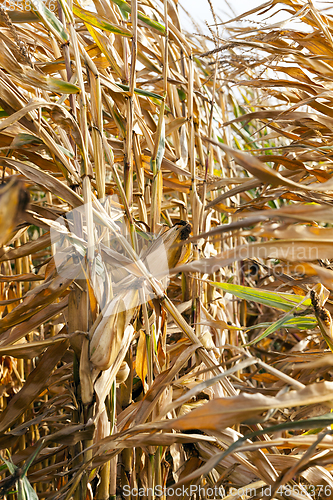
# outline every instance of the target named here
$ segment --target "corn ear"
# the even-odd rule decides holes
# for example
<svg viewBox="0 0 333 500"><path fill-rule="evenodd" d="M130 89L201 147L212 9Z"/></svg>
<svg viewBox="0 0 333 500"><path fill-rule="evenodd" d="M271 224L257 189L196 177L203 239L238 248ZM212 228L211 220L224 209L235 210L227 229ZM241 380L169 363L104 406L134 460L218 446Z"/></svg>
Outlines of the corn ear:
<svg viewBox="0 0 333 500"><path fill-rule="evenodd" d="M185 221L179 221L173 226L158 236L154 242L149 247L143 258L147 258L159 249L163 249L166 253L168 264L168 268L170 269L174 268L177 264L185 262L188 258L190 254L190 244L185 243L191 231L191 224ZM178 245L183 241L185 245Z"/></svg>
<svg viewBox="0 0 333 500"><path fill-rule="evenodd" d="M20 219L21 214L23 213L29 201L29 197L28 192L24 189L23 184L15 175L9 182L0 187L0 245L7 243L13 235L13 232Z"/></svg>
<svg viewBox="0 0 333 500"><path fill-rule="evenodd" d="M116 359L120 349L125 329L131 320L136 308L137 302L137 290L130 290L121 297L115 297L111 302L101 319L97 319L91 330L90 337L90 361L93 368L103 371L109 369Z"/></svg>
<svg viewBox="0 0 333 500"><path fill-rule="evenodd" d="M129 366L126 361L123 361L116 375L116 384L119 385L127 380L130 370Z"/></svg>
<svg viewBox="0 0 333 500"><path fill-rule="evenodd" d="M90 369L89 360L88 353L89 355L89 342L88 338L84 337L82 341L82 346L80 360L79 372L80 378L81 398L82 404L90 404L93 399L93 386Z"/></svg>

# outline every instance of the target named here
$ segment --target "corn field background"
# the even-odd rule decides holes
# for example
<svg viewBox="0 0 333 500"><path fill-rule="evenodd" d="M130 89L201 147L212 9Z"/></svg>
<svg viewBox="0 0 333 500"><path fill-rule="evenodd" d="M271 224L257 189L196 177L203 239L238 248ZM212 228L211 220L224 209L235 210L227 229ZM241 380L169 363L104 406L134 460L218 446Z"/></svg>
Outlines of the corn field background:
<svg viewBox="0 0 333 500"><path fill-rule="evenodd" d="M181 28L178 0L58 0L28 0L0 6L0 455L0 497L6 500L177 499L333 499L333 386L332 377L333 353L333 179L333 21L329 3L318 9L312 0L272 0L233 19L220 18L211 1L202 2L203 10L211 10L215 22L202 33L197 25L190 34Z"/></svg>

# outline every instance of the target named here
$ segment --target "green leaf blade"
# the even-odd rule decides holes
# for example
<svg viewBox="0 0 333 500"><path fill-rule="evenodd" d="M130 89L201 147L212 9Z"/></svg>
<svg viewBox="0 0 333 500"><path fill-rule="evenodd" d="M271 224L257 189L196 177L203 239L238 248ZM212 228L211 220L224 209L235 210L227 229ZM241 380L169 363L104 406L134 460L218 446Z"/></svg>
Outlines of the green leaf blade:
<svg viewBox="0 0 333 500"><path fill-rule="evenodd" d="M32 9L37 15L43 23L48 30L51 31L58 40L63 43L69 43L69 37L68 33L64 29L62 24L57 18L44 4L41 0L30 0L30 2Z"/></svg>
<svg viewBox="0 0 333 500"><path fill-rule="evenodd" d="M131 37L132 33L128 30L115 25L111 23L106 19L96 13L88 11L84 9L77 5L73 4L73 13L82 20L87 23L100 29L116 34L127 37Z"/></svg>
<svg viewBox="0 0 333 500"><path fill-rule="evenodd" d="M287 312L295 308L298 304L302 302L301 306L296 308L296 311L300 311L303 307L307 307L311 306L311 300L304 297L304 296L285 293L280 293L232 284L230 283L221 283L209 281L209 284L244 300L251 301L277 309L282 310Z"/></svg>
<svg viewBox="0 0 333 500"><path fill-rule="evenodd" d="M141 21L149 26L154 29L155 29L161 33L165 34L165 28L163 25L156 21L151 19L147 16L144 14L140 12L138 12L138 17ZM110 0L117 5L123 14L130 14L131 12L131 8L129 4L123 0Z"/></svg>

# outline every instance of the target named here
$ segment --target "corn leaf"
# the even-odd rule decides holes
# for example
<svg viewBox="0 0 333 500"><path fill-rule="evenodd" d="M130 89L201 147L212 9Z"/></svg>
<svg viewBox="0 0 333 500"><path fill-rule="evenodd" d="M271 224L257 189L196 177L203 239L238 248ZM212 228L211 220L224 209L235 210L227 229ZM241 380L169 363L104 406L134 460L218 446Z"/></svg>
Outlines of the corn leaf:
<svg viewBox="0 0 333 500"><path fill-rule="evenodd" d="M127 37L131 37L132 33L128 30L119 26L112 24L105 18L101 16L94 12L91 12L81 8L78 4L73 4L73 13L78 17L84 21L98 28L109 32Z"/></svg>
<svg viewBox="0 0 333 500"><path fill-rule="evenodd" d="M66 43L69 41L69 37L62 24L58 19L44 4L41 0L30 0L31 5L33 10L37 15L43 23L48 30L62 43Z"/></svg>
<svg viewBox="0 0 333 500"><path fill-rule="evenodd" d="M302 306L296 309L296 311L301 310L301 307L307 307L311 305L311 301L310 298L304 300L304 296L296 295L285 293L280 293L248 287L227 283L209 282L211 285L223 290L242 299L255 302L284 311L289 311L293 309L302 301Z"/></svg>
<svg viewBox="0 0 333 500"><path fill-rule="evenodd" d="M144 14L140 12L138 12L138 17L142 22L162 33L166 32L165 31L165 27L156 21L153 20ZM131 7L123 0L110 0L114 3L119 7L122 12L127 13L131 13Z"/></svg>

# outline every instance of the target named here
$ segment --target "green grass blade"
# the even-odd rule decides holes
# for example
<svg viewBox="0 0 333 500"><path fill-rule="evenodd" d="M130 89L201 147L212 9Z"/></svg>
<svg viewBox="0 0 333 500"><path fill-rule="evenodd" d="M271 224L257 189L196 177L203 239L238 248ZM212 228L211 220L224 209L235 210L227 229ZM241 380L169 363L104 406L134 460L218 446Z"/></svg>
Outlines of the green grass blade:
<svg viewBox="0 0 333 500"><path fill-rule="evenodd" d="M138 13L138 18L143 22L149 26L164 34L165 32L165 27L161 24L151 19L147 16L146 15L139 12Z"/></svg>
<svg viewBox="0 0 333 500"><path fill-rule="evenodd" d="M287 320L283 326L287 328L296 328L300 330L304 330L311 329L315 328L317 325L317 321L314 317L297 316ZM265 323L256 324L246 329L248 331L261 328L267 328L273 323L269 322L263 322Z"/></svg>
<svg viewBox="0 0 333 500"><path fill-rule="evenodd" d="M248 287L227 283L209 282L211 285L221 289L226 292L245 300L252 301L264 305L288 312L297 306L301 301L303 305L294 311L300 311L302 307L306 307L311 306L311 302L310 298L304 300L304 296L285 293L280 293Z"/></svg>
<svg viewBox="0 0 333 500"><path fill-rule="evenodd" d="M57 93L68 94L76 94L80 92L80 88L79 87L75 85L62 80L56 79L51 77L47 77L46 80L48 86L50 90Z"/></svg>
<svg viewBox="0 0 333 500"><path fill-rule="evenodd" d="M148 91L136 88L135 87L134 92L138 95L142 95L140 96L148 97L152 98L157 99L160 101L163 100L163 97L155 93ZM126 92L129 92L129 86L118 83L116 83L116 85Z"/></svg>
<svg viewBox="0 0 333 500"><path fill-rule="evenodd" d="M37 456L41 450L44 444L44 439L42 439L36 449L26 461L22 469L22 476L25 476L29 468L34 460Z"/></svg>
<svg viewBox="0 0 333 500"><path fill-rule="evenodd" d="M124 18L125 19L127 20L129 16L127 15L131 12L131 8L125 1L121 0L110 0L118 6Z"/></svg>
<svg viewBox="0 0 333 500"><path fill-rule="evenodd" d="M9 459L4 458L6 457L0 456L1 460L4 462L7 467L9 471L12 475L16 472L15 471L17 468L13 463L10 456L9 457ZM9 452L7 449L8 456L9 454Z"/></svg>
<svg viewBox="0 0 333 500"><path fill-rule="evenodd" d="M147 16L146 15L141 13L142 12L138 12L138 18L143 22L149 26L164 34L165 32L165 27L161 24L151 19ZM131 13L131 8L128 3L123 0L110 0L118 6L123 13Z"/></svg>
<svg viewBox="0 0 333 500"><path fill-rule="evenodd" d="M292 314L290 313L286 313L288 314L284 315L275 322L270 325L263 333L253 340L245 344L245 346L250 346L262 340L268 336L281 328L285 326L286 322L292 318Z"/></svg>
<svg viewBox="0 0 333 500"><path fill-rule="evenodd" d="M35 491L30 483L26 477L24 477L18 481L19 486L23 487L22 488L21 492L22 496L20 496L20 488L19 491L18 496L18 500L39 500L37 493Z"/></svg>
<svg viewBox="0 0 333 500"><path fill-rule="evenodd" d="M69 41L69 37L62 24L58 19L44 4L41 0L30 0L31 5L33 10L37 15L43 23L48 30L52 32L57 39L62 43L66 43Z"/></svg>
<svg viewBox="0 0 333 500"><path fill-rule="evenodd" d="M100 29L116 34L128 37L132 37L132 33L128 30L119 26L112 24L106 19L94 12L91 12L81 8L80 6L73 4L73 13L82 20Z"/></svg>

